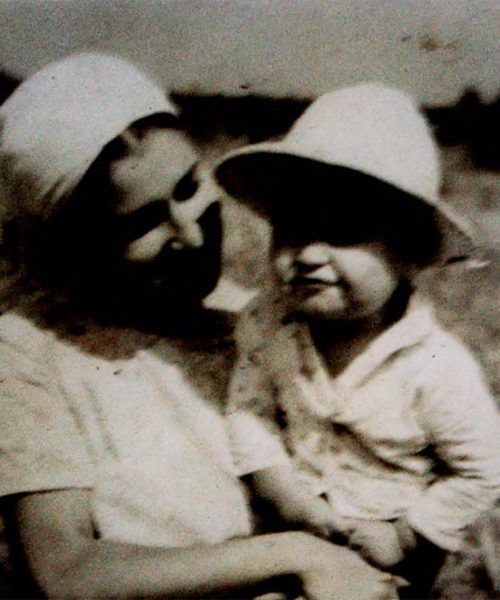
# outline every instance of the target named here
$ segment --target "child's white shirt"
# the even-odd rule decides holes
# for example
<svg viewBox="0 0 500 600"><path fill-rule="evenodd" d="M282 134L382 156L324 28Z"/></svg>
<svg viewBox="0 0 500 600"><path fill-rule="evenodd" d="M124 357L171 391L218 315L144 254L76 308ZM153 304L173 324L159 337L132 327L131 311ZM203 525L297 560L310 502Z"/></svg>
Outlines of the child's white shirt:
<svg viewBox="0 0 500 600"><path fill-rule="evenodd" d="M332 379L313 343L307 325L283 322L280 304L270 296L263 295L250 305L242 317L237 332L239 355L229 392L228 424L234 455L241 475L292 462L301 478L315 495L325 494L335 515L347 518L392 519L405 514L413 528L438 545L451 551L459 549L464 529L500 495L500 421L498 411L474 359L461 343L437 324L429 307L421 299L414 299L406 315L377 338L339 375ZM446 472L437 473L437 463L446 467Z"/></svg>

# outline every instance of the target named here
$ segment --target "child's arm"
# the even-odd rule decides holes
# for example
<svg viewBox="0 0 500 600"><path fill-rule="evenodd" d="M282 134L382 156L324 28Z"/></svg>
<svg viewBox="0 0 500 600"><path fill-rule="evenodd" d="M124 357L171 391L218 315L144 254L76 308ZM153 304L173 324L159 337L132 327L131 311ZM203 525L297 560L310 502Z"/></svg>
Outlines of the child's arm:
<svg viewBox="0 0 500 600"><path fill-rule="evenodd" d="M450 348L443 345L442 353L435 352L433 364L434 370L426 374L425 384L419 390L417 417L428 438L429 444L446 471L437 477L422 495L420 501L409 509L407 514L392 522L364 521L350 522L349 543L371 562L383 567L394 566L405 556L416 556L420 551L420 547L446 550L455 551L460 547L463 531L500 496L500 420L498 410L489 394L477 365L465 349L453 341Z"/></svg>
<svg viewBox="0 0 500 600"><path fill-rule="evenodd" d="M443 348L441 356L436 350L433 372L429 373L419 399L418 417L427 436L431 447L446 469L424 493L420 501L408 511L407 520L412 529L438 546L455 552L460 546L464 530L470 524L500 496L500 419L498 410L486 387L479 369L473 359L465 349L455 342Z"/></svg>
<svg viewBox="0 0 500 600"><path fill-rule="evenodd" d="M248 321L241 319L236 332L236 338L238 345L238 359L233 372L229 388L227 411L227 424L233 455L240 476L250 476L255 494L271 504L285 522L307 528L315 533L329 537L333 531L341 531L341 525L334 522L327 504L323 499L309 494L295 473L283 442L280 427L280 409L276 401L273 382L269 376L264 352L259 350L258 327L249 325Z"/></svg>
<svg viewBox="0 0 500 600"><path fill-rule="evenodd" d="M255 493L261 498L270 503L277 511L284 521L290 525L300 526L318 535L329 538L334 534L345 534L345 524L341 518L335 518L330 507L325 500L308 492L298 478L290 465L282 465L256 471L252 476L252 481Z"/></svg>
<svg viewBox="0 0 500 600"><path fill-rule="evenodd" d="M245 356L241 356L237 364L230 387L227 421L232 450L239 474L243 476L251 476L251 483L256 495L272 505L286 523L304 528L329 538L334 532L343 532L342 526L333 519L326 501L307 492L302 483L297 477L281 438L280 430L277 421L277 407L270 387L266 381L264 372L260 369Z"/></svg>

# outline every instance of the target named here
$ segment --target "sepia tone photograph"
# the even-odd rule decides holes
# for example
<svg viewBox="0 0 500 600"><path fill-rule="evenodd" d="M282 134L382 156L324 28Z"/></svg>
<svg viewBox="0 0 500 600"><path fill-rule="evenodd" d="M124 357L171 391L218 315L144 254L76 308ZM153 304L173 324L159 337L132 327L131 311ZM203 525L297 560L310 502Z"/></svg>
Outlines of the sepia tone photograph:
<svg viewBox="0 0 500 600"><path fill-rule="evenodd" d="M492 600L500 597L500 263L500 4L494 0L0 0L0 599L391 600Z"/></svg>

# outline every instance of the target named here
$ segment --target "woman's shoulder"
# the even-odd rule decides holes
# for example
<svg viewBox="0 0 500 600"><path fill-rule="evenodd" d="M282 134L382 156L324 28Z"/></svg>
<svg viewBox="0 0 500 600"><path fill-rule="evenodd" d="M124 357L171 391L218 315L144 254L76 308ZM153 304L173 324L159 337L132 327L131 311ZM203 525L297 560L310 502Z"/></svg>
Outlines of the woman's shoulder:
<svg viewBox="0 0 500 600"><path fill-rule="evenodd" d="M54 334L48 329L41 326L33 319L21 312L13 311L8 311L0 316L0 355L4 358L9 357L22 359L25 361L30 360L39 363L45 362L50 354L54 343Z"/></svg>

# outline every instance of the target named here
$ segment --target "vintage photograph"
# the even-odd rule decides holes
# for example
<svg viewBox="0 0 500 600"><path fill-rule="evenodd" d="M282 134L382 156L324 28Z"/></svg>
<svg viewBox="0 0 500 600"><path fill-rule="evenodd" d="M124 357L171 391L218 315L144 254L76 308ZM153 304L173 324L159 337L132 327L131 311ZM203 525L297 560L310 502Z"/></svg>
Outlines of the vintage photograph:
<svg viewBox="0 0 500 600"><path fill-rule="evenodd" d="M500 4L495 0L0 0L0 599L386 600L492 600L500 597L500 263Z"/></svg>

